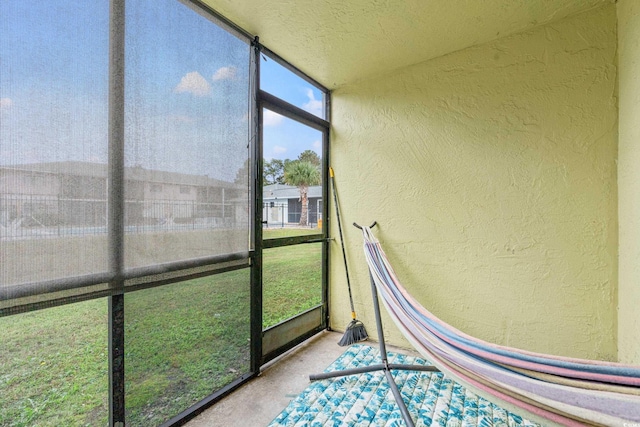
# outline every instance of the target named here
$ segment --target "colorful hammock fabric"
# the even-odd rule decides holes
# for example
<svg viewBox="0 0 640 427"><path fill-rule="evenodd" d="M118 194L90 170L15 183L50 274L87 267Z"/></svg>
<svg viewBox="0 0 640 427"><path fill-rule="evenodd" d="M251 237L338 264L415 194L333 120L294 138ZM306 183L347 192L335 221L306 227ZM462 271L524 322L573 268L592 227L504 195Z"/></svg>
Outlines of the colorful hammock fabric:
<svg viewBox="0 0 640 427"><path fill-rule="evenodd" d="M640 426L640 367L609 362L585 360L541 354L493 344L470 336L452 327L436 317L415 300L400 283L382 248L369 227L363 227L364 250L371 275L383 303L394 322L417 350L443 372L478 394L514 412L519 412L546 425L553 424L569 426L618 426L625 427Z"/></svg>

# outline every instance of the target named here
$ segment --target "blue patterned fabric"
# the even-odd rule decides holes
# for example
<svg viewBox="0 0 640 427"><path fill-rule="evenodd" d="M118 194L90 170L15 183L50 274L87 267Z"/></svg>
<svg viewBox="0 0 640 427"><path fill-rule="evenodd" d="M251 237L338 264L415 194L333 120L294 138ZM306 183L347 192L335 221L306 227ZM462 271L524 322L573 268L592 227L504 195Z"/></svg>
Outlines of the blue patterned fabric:
<svg viewBox="0 0 640 427"><path fill-rule="evenodd" d="M404 423L383 372L380 371L314 382L285 408L271 423L268 427L297 426L321 427L358 426L402 427ZM487 427L496 426L540 426L511 413L472 393L440 373L405 371L393 371L394 377L416 426L466 427L475 426ZM356 344L347 349L336 361L327 368L326 372L382 363L378 350L366 345ZM430 364L421 358L389 352L388 357L389 363L424 365Z"/></svg>

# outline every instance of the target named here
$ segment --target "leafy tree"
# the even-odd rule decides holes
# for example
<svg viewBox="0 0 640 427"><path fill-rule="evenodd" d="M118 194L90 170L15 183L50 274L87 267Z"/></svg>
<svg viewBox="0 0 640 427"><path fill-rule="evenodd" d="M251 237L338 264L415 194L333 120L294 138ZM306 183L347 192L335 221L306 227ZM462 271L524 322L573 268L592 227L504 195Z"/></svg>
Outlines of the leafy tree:
<svg viewBox="0 0 640 427"><path fill-rule="evenodd" d="M279 183L284 185L284 171L285 163L290 161L288 159L284 161L277 159L272 159L272 160L264 162L263 170L264 180L264 184L267 185Z"/></svg>
<svg viewBox="0 0 640 427"><path fill-rule="evenodd" d="M298 160L301 161L305 161L310 163L317 167L319 169L321 164L321 160L317 153L315 151L311 150L305 150L299 155Z"/></svg>
<svg viewBox="0 0 640 427"><path fill-rule="evenodd" d="M314 185L318 185L321 179L319 169L313 164L307 161L299 161L289 162L285 168L284 177L285 183L291 185L298 187L300 194L300 198L302 206L301 211L301 215L299 225L304 226L308 226L308 187Z"/></svg>

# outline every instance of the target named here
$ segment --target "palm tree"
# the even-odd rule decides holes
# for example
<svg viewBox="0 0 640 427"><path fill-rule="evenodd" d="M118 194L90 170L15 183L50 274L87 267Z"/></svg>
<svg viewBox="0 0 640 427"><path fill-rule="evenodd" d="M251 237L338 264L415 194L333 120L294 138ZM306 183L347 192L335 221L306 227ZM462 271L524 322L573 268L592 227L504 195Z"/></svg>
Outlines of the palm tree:
<svg viewBox="0 0 640 427"><path fill-rule="evenodd" d="M286 184L297 186L300 192L300 200L302 205L301 210L301 215L299 225L304 226L308 226L308 187L314 185L318 185L321 179L319 169L314 165L307 161L295 161L289 163L285 168L284 179Z"/></svg>

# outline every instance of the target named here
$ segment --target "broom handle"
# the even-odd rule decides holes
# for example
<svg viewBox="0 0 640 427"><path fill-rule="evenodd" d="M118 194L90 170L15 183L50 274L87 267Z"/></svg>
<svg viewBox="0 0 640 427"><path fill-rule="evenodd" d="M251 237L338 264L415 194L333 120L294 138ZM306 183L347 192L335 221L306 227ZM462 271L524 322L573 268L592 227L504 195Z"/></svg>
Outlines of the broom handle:
<svg viewBox="0 0 640 427"><path fill-rule="evenodd" d="M341 228L340 210L339 208L337 190L335 180L334 172L332 168L333 167L329 167L329 171L333 189L334 202L336 211L339 233L346 275L349 297L352 319L355 320L356 316L353 301L349 275L348 270L346 254L343 237L342 226Z"/></svg>

